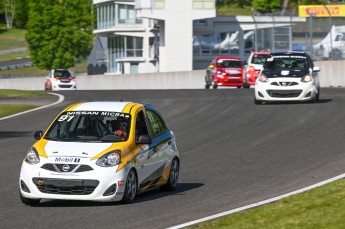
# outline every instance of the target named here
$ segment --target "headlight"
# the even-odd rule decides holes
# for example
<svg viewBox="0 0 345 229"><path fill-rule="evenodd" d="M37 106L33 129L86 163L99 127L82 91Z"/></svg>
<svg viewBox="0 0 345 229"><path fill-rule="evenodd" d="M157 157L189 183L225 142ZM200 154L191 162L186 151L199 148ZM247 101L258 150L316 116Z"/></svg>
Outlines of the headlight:
<svg viewBox="0 0 345 229"><path fill-rule="evenodd" d="M25 161L26 162L29 164L33 165L39 163L40 161L39 155L38 154L35 148L33 147L31 147L28 151L26 156Z"/></svg>
<svg viewBox="0 0 345 229"><path fill-rule="evenodd" d="M261 73L258 78L259 81L264 82L268 82L268 79L266 75L262 73Z"/></svg>
<svg viewBox="0 0 345 229"><path fill-rule="evenodd" d="M301 80L303 82L311 82L312 80L312 79L311 75L307 74L309 75L305 75Z"/></svg>
<svg viewBox="0 0 345 229"><path fill-rule="evenodd" d="M98 166L105 167L109 167L119 165L121 162L121 151L119 150L114 150L116 151L112 151L106 154L99 159L98 159L96 163Z"/></svg>
<svg viewBox="0 0 345 229"><path fill-rule="evenodd" d="M218 77L224 78L222 77L225 77L223 76L227 74L219 70L216 71L218 72L216 72Z"/></svg>

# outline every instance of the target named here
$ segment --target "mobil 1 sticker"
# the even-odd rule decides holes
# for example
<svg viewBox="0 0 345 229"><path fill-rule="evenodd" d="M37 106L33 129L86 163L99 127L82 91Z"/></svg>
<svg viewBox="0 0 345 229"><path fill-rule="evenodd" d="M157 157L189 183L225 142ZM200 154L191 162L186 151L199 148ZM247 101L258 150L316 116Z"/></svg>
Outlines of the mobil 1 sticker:
<svg viewBox="0 0 345 229"><path fill-rule="evenodd" d="M55 163L80 163L81 158L80 160L80 158L72 157L56 157L54 160Z"/></svg>

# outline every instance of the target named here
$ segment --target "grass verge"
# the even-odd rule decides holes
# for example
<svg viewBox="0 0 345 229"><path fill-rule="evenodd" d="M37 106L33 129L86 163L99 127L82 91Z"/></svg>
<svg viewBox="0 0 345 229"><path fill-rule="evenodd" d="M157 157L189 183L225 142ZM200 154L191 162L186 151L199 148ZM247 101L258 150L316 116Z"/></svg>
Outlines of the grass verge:
<svg viewBox="0 0 345 229"><path fill-rule="evenodd" d="M345 208L345 179L342 179L306 192L288 197L271 204L230 215L216 220L203 223L189 228L196 228L200 229L211 228L222 228L251 229L300 228L306 229L325 228L332 228L336 229L340 228L344 228Z"/></svg>
<svg viewBox="0 0 345 229"><path fill-rule="evenodd" d="M17 29L13 29L7 30L9 29L0 28L0 51L27 47L28 46L26 41L25 36L26 30Z"/></svg>
<svg viewBox="0 0 345 229"><path fill-rule="evenodd" d="M0 118L4 117L18 113L28 110L33 109L39 107L39 106L27 104L0 104Z"/></svg>
<svg viewBox="0 0 345 229"><path fill-rule="evenodd" d="M25 97L34 97L53 96L50 94L45 92L33 91L28 91L9 89L0 89L0 98L4 98ZM0 118L15 114L21 112L39 107L40 106L28 104L0 104Z"/></svg>
<svg viewBox="0 0 345 229"><path fill-rule="evenodd" d="M36 97L49 96L53 96L50 94L45 92L33 91L16 90L14 89L0 89L0 98L18 97Z"/></svg>

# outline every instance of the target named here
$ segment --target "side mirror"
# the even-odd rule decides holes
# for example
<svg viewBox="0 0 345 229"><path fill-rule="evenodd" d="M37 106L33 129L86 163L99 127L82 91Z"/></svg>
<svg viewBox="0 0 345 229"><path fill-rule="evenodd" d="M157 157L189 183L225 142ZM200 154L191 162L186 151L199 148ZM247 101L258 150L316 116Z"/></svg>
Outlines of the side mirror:
<svg viewBox="0 0 345 229"><path fill-rule="evenodd" d="M150 144L152 143L152 139L149 135L145 134L141 135L140 135L138 140L135 142L138 144Z"/></svg>
<svg viewBox="0 0 345 229"><path fill-rule="evenodd" d="M214 67L214 65L212 64L208 66L208 68L213 69Z"/></svg>
<svg viewBox="0 0 345 229"><path fill-rule="evenodd" d="M39 140L41 139L43 135L43 131L36 131L34 134L34 139Z"/></svg>
<svg viewBox="0 0 345 229"><path fill-rule="evenodd" d="M316 66L313 67L313 72L319 72L320 71L320 67Z"/></svg>

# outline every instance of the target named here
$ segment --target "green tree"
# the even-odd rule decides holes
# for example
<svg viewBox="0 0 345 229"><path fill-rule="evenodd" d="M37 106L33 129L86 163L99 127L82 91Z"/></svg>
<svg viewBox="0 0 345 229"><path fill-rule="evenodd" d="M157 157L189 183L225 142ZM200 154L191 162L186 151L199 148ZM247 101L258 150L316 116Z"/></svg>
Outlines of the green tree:
<svg viewBox="0 0 345 229"><path fill-rule="evenodd" d="M92 26L93 20L91 11L92 7L92 2L88 0L29 0L29 17L27 25L27 30L26 39L29 45L31 59L36 66L43 69L68 68L74 66L76 58L84 58L88 56L92 48L93 43Z"/></svg>
<svg viewBox="0 0 345 229"><path fill-rule="evenodd" d="M16 13L14 16L13 21L14 27L22 29L25 29L28 19L28 1L26 0L16 0Z"/></svg>
<svg viewBox="0 0 345 229"><path fill-rule="evenodd" d="M253 0L252 3L253 6L256 11L260 13L269 13L279 11L281 8L281 0L269 0L271 1L263 0Z"/></svg>

